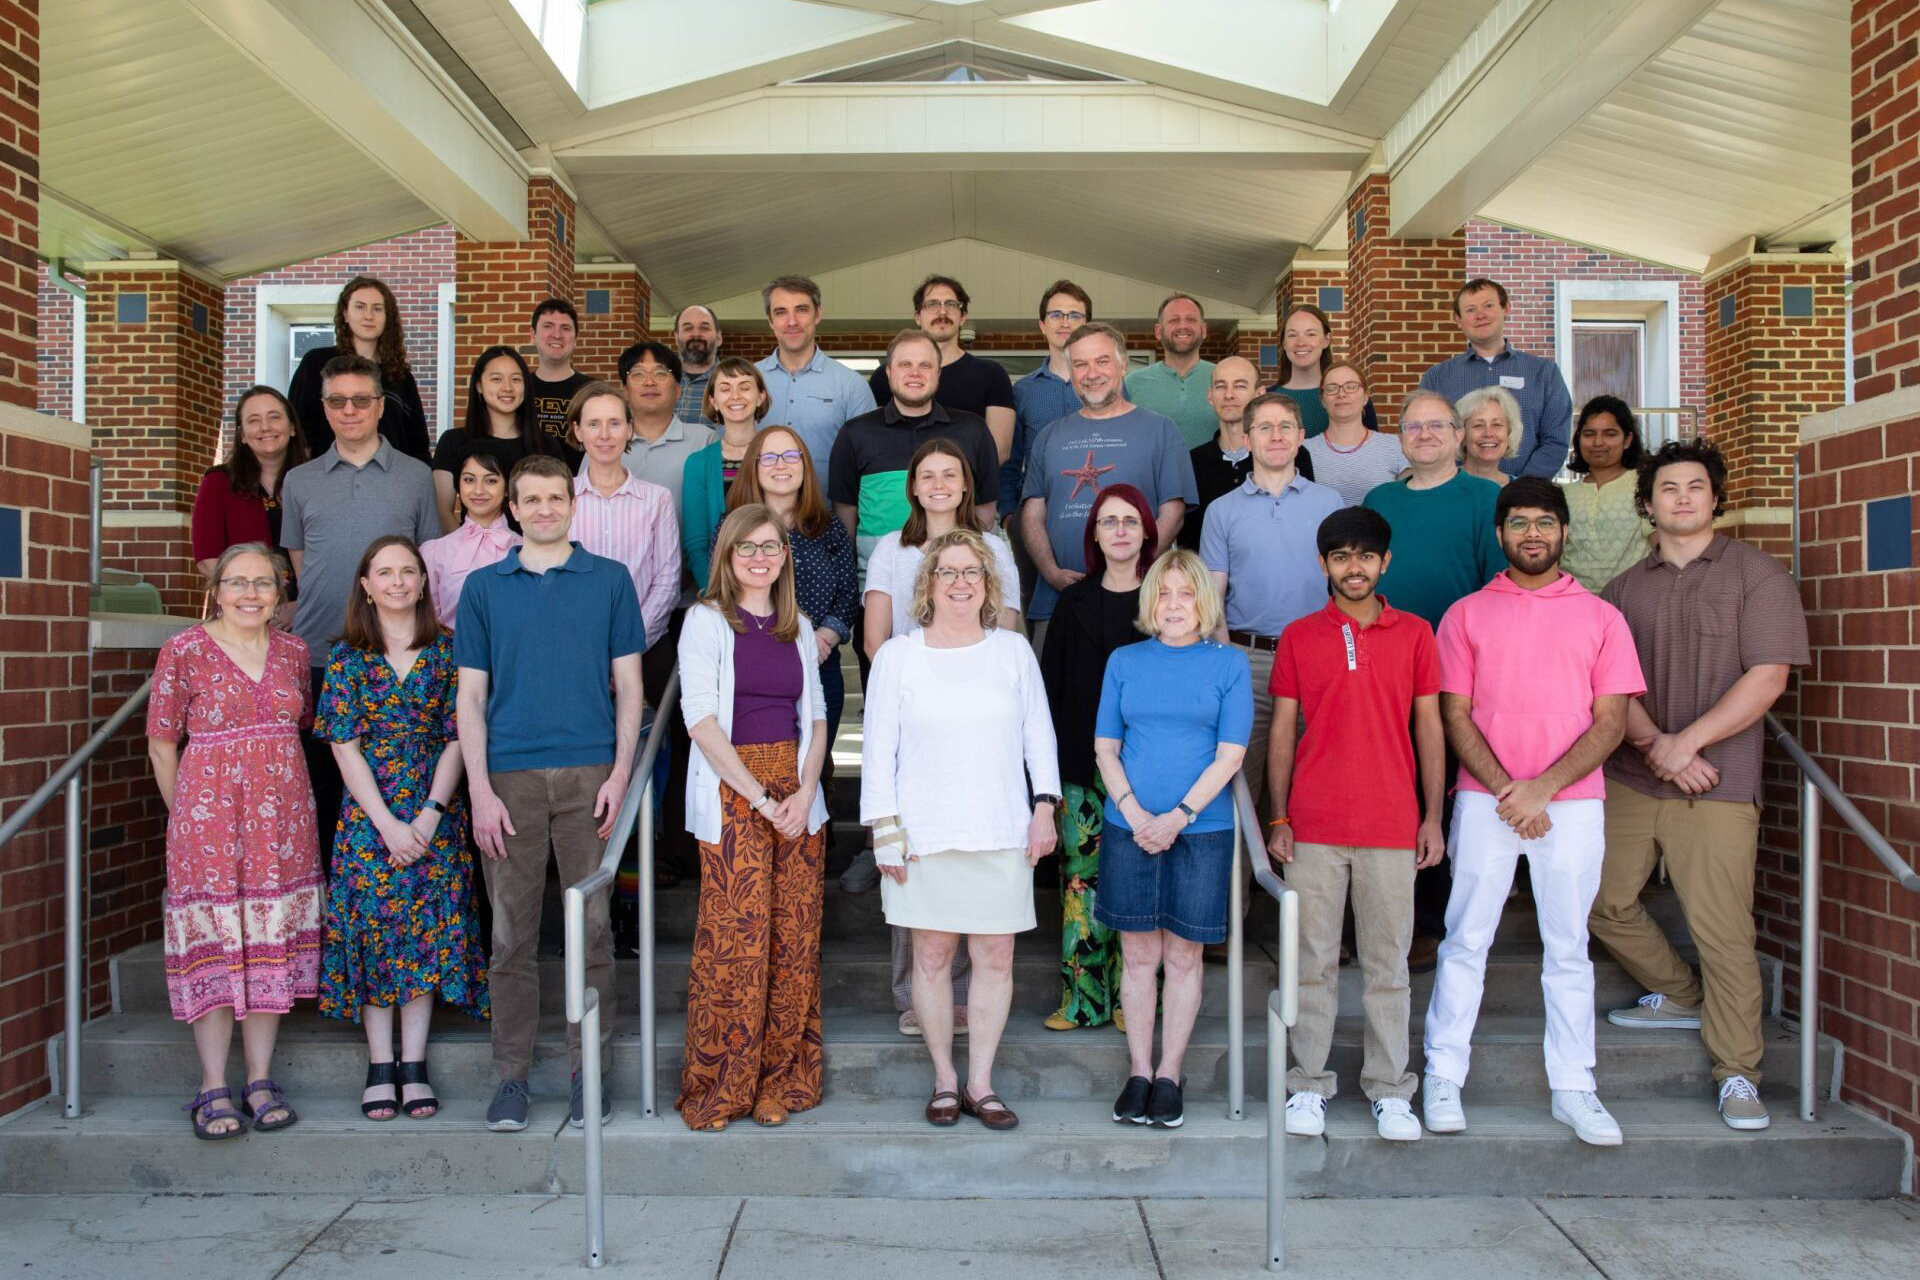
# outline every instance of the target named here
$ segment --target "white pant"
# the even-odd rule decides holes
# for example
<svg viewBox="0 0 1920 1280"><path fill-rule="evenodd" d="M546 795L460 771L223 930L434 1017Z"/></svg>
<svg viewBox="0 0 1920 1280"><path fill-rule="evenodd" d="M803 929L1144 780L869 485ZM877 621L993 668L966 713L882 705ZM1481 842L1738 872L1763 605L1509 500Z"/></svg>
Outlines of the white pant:
<svg viewBox="0 0 1920 1280"><path fill-rule="evenodd" d="M1483 993L1486 961L1521 853L1527 854L1543 947L1542 982L1545 1010L1545 1060L1550 1089L1593 1091L1595 1000L1593 967L1588 950L1588 916L1599 887L1605 846L1603 801L1596 799L1549 802L1550 831L1538 840L1524 841L1496 814L1496 798L1483 792L1462 791L1456 794L1450 848L1453 863L1453 886L1446 913L1447 934L1438 952L1438 968L1425 1026L1427 1071L1460 1085L1467 1081L1471 1039Z"/></svg>

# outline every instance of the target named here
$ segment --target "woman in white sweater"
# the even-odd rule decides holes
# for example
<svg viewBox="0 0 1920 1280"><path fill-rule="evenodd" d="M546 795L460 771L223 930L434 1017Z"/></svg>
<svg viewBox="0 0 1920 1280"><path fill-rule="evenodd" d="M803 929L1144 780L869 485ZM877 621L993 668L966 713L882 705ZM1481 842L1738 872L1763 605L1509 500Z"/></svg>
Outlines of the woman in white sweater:
<svg viewBox="0 0 1920 1280"><path fill-rule="evenodd" d="M992 1130L1012 1129L1019 1119L993 1092L990 1071L1011 1004L1013 933L1036 927L1031 868L1054 848L1059 782L1056 743L1037 660L1019 634L996 627L1005 590L994 556L979 534L958 528L931 540L915 578L912 613L921 629L889 640L877 653L865 702L861 820L872 828L887 920L912 930L912 999L934 1067L934 1090L924 1114L934 1126L954 1125L963 1111ZM951 962L963 934L974 969L969 1007L972 1039L966 1088L960 1089L952 1057Z"/></svg>

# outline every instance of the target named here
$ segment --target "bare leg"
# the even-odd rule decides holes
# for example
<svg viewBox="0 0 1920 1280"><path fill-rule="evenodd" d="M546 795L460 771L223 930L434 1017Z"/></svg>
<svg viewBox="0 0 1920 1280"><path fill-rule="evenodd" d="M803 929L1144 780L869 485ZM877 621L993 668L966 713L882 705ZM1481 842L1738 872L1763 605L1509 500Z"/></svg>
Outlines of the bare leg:
<svg viewBox="0 0 1920 1280"><path fill-rule="evenodd" d="M271 1077L271 1066L281 1015L277 1013L255 1011L240 1021L244 1055L247 1071L246 1078L249 1082ZM286 1114L286 1106L274 1102L272 1095L264 1090L248 1095L248 1100L255 1110L255 1120L276 1121Z"/></svg>
<svg viewBox="0 0 1920 1280"><path fill-rule="evenodd" d="M1162 930L1162 953L1166 976L1162 996L1164 1010L1161 1064L1157 1076L1180 1083L1184 1057L1201 1003L1203 983L1203 946Z"/></svg>
<svg viewBox="0 0 1920 1280"><path fill-rule="evenodd" d="M1151 1077L1153 1034L1158 1000L1157 975L1162 958L1162 940L1166 935L1158 930L1147 932L1119 932L1124 966L1121 985L1121 1003L1125 1017L1131 1076Z"/></svg>
<svg viewBox="0 0 1920 1280"><path fill-rule="evenodd" d="M991 1076L995 1053L1009 1014L1013 986L1011 969L1014 949L1014 935L1010 934L970 935L968 942L973 974L968 1003L970 1030L968 1091L970 1096L977 1099L992 1093Z"/></svg>
<svg viewBox="0 0 1920 1280"><path fill-rule="evenodd" d="M368 1059L371 1064L393 1063L393 1006L362 1005L362 1019L368 1047ZM384 1107L371 1114L370 1118L380 1119L389 1118L397 1112L396 1094L393 1085L373 1085L363 1090L363 1103L385 1103Z"/></svg>
<svg viewBox="0 0 1920 1280"><path fill-rule="evenodd" d="M957 1077L952 1058L953 1009L951 983L951 966L960 935L949 932L916 929L912 932L913 952L912 1001L935 1072L934 1092L957 1091Z"/></svg>
<svg viewBox="0 0 1920 1280"><path fill-rule="evenodd" d="M226 1086L226 1069L234 1021L232 1008L222 1007L208 1011L191 1024L197 1053L201 1064L202 1078L197 1094ZM208 1130L213 1133L229 1133L239 1126L240 1119L235 1108L232 1114L208 1121ZM231 1103L223 1101L211 1105L216 1112L231 1108Z"/></svg>
<svg viewBox="0 0 1920 1280"><path fill-rule="evenodd" d="M400 1008L401 1040L400 1061L405 1062L425 1062L429 1029L434 1002L432 994L424 994L409 1001ZM434 1095L430 1084L409 1084L402 1086L402 1098L407 1101L414 1101ZM422 1116L432 1115L437 1107L418 1112Z"/></svg>

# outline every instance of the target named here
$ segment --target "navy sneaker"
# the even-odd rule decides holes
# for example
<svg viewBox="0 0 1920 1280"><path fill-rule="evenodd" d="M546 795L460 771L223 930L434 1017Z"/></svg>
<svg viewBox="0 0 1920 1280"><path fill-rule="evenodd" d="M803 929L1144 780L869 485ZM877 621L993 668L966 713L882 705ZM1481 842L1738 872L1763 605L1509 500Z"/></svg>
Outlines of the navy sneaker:
<svg viewBox="0 0 1920 1280"><path fill-rule="evenodd" d="M574 1073L571 1079L569 1125L575 1129L584 1128L585 1118L584 1087L580 1073ZM611 1118L611 1093L603 1074L602 1081L602 1089L601 1120L604 1125Z"/></svg>

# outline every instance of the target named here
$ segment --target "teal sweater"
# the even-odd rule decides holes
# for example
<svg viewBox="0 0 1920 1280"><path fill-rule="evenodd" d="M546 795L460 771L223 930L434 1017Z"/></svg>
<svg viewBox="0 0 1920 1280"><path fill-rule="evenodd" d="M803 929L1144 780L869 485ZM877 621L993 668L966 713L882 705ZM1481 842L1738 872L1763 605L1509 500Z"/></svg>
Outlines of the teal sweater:
<svg viewBox="0 0 1920 1280"><path fill-rule="evenodd" d="M725 491L722 475L721 443L717 438L712 444L688 456L683 471L680 537L683 559L700 591L704 592L708 583L711 553L718 526L725 513Z"/></svg>

